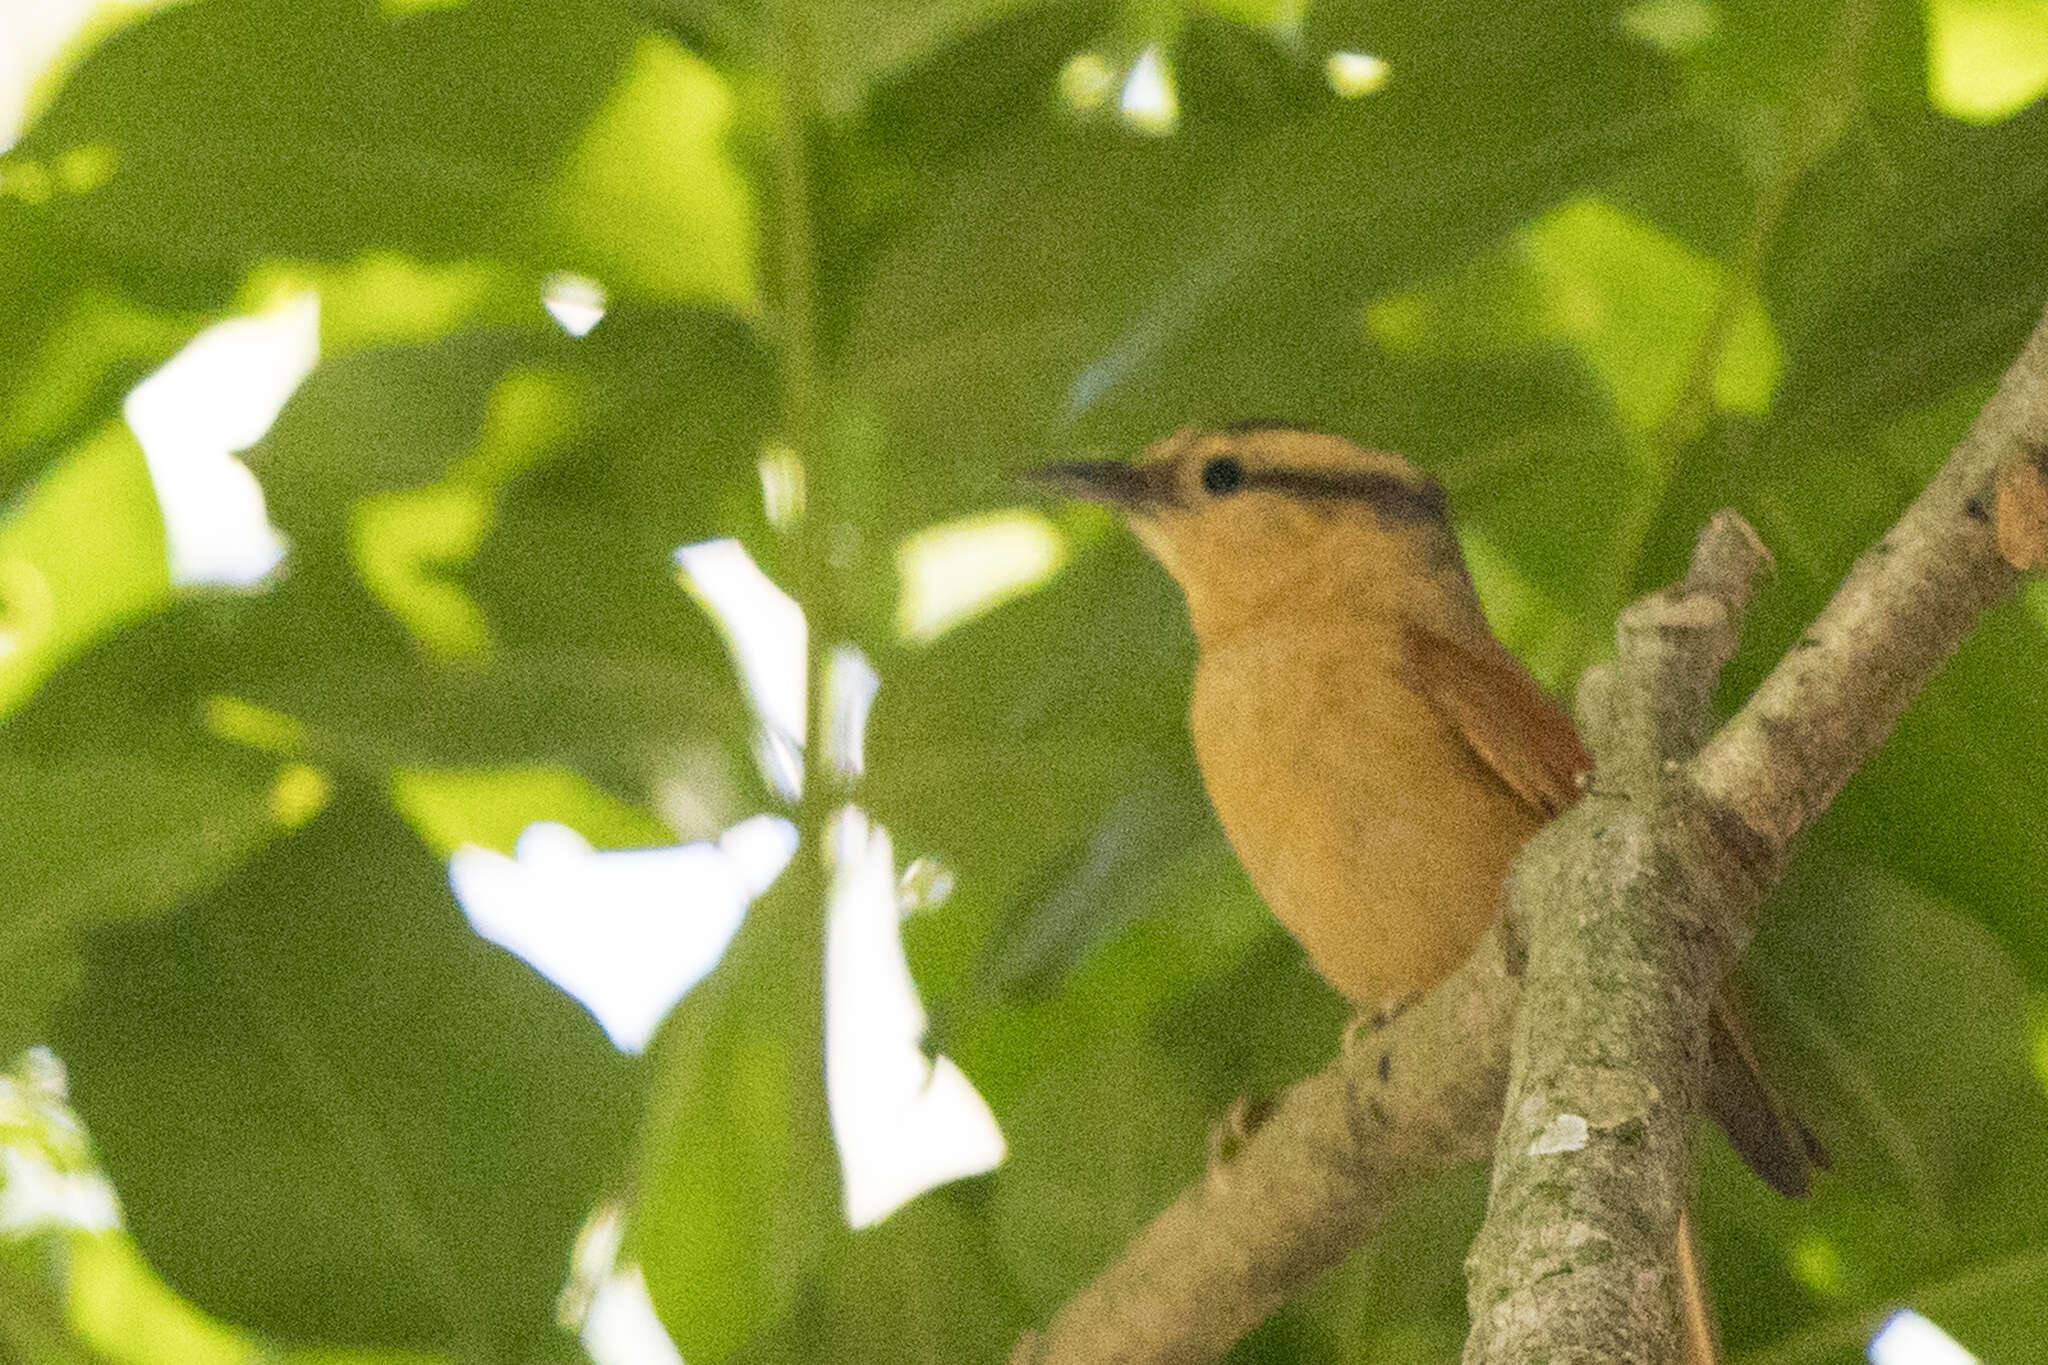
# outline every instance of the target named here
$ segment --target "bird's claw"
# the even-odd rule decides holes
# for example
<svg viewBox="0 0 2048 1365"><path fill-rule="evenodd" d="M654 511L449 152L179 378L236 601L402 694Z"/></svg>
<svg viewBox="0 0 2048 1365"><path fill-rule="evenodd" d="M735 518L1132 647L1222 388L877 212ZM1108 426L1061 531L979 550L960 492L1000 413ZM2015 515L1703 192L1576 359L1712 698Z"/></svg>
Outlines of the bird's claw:
<svg viewBox="0 0 2048 1365"><path fill-rule="evenodd" d="M1275 1108L1275 1101L1269 1096L1241 1096L1233 1101L1225 1115L1210 1127L1208 1138L1208 1167L1212 1173L1233 1161L1252 1137L1270 1118Z"/></svg>
<svg viewBox="0 0 2048 1365"><path fill-rule="evenodd" d="M1417 1002L1422 997L1418 991L1389 1001L1374 1009L1360 1012L1346 1026L1341 1037L1341 1051L1346 1060L1353 1059L1368 1041L1383 1031Z"/></svg>

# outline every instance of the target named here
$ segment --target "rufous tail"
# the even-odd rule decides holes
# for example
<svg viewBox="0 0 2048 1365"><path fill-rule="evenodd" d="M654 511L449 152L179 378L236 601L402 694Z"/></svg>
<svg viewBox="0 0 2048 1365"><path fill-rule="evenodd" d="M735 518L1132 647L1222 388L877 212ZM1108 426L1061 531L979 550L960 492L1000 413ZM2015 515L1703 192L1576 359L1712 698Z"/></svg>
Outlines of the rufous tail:
<svg viewBox="0 0 2048 1365"><path fill-rule="evenodd" d="M1686 1365L1718 1365L1721 1358L1718 1328L1706 1284L1691 1212L1687 1210L1681 1214L1678 1231L1677 1259L1680 1282L1681 1329L1684 1345L1682 1359Z"/></svg>

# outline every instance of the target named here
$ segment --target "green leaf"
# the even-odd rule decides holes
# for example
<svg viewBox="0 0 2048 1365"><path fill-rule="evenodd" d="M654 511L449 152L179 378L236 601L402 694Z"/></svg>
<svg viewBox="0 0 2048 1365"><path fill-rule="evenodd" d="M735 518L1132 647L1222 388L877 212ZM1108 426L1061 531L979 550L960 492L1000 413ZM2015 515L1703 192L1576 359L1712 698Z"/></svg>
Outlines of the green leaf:
<svg viewBox="0 0 2048 1365"><path fill-rule="evenodd" d="M1175 589L1133 544L1121 538L1082 556L1045 588L951 632L925 648L887 653L867 744L870 768L862 796L905 845L958 873L958 889L943 914L908 926L921 980L935 1001L988 984L1007 990L1055 978L1125 922L1165 865L1214 825L1192 795L1192 757L1183 720L1193 658Z"/></svg>
<svg viewBox="0 0 2048 1365"><path fill-rule="evenodd" d="M763 360L741 327L720 314L627 309L582 347L526 332L470 329L442 342L345 354L316 370L251 458L268 482L273 512L295 537L283 579L251 596L193 598L101 645L53 680L12 730L18 743L79 744L81 737L167 728L189 732L209 697L228 696L297 719L318 758L379 779L388 767L565 764L638 802L681 770L720 777L704 798L722 816L739 817L756 785L742 760L746 717L716 634L674 580L674 546L718 532L743 497L755 497ZM457 505L488 524L452 541L434 509ZM102 575L121 562L111 554L93 564L58 556L60 570ZM422 659L415 631L455 658ZM23 690L38 677L22 654Z"/></svg>
<svg viewBox="0 0 2048 1365"><path fill-rule="evenodd" d="M1038 0L893 0L875 5L832 0L801 9L804 41L823 110L834 118L853 115L877 87L921 68L940 65L965 42L1019 14L1030 16L1067 7ZM650 0L646 7L654 20L728 68L771 66L781 55L770 22L771 7L760 0Z"/></svg>
<svg viewBox="0 0 2048 1365"><path fill-rule="evenodd" d="M483 441L492 398L508 372L521 363L543 361L566 352L565 339L541 331L469 330L424 346L383 348L345 354L320 365L292 396L263 440L248 453L247 462L263 482L271 519L296 542L299 556L338 549L349 513L367 495L431 485Z"/></svg>
<svg viewBox="0 0 2048 1365"><path fill-rule="evenodd" d="M1810 1204L1758 1200L1753 1181L1716 1141L1705 1184L1703 1225L1715 1278L1725 1298L1756 1306L1735 1320L1730 1344L1792 1332L1817 1294L1875 1309L1897 1302L1914 1286L2036 1243L2048 1203L2037 1180L2048 1159L2048 1101L2030 1073L2025 991L2010 959L1984 929L1916 887L1830 852L1831 838L1808 850L1777 896L1741 973L1769 1070L1830 1150L1833 1161Z"/></svg>
<svg viewBox="0 0 2048 1365"><path fill-rule="evenodd" d="M465 843L510 854L521 832L534 821L550 820L569 825L596 847L642 847L668 843L672 836L643 811L619 802L573 772L561 767L494 769L405 769L392 774L392 795L394 803L437 854L446 857Z"/></svg>
<svg viewBox="0 0 2048 1365"><path fill-rule="evenodd" d="M498 650L488 668L435 664L415 657L391 623L349 585L288 578L268 595L229 602L194 600L121 633L55 676L0 732L0 748L34 754L94 744L190 740L216 697L258 707L296 721L301 743L285 751L379 782L393 767L567 766L629 801L648 804L657 786L682 770L712 780L706 796L721 814L741 814L755 783L739 756L746 712L722 664L697 665L657 639L650 648L521 647Z"/></svg>
<svg viewBox="0 0 2048 1365"><path fill-rule="evenodd" d="M1123 930L1161 879L1162 869L1195 846L1214 846L1217 831L1205 797L1191 772L1146 764L1135 776L1133 784L1094 825L1085 842L1060 853L1013 904L989 938L980 985L1012 1000L1046 996L1094 950Z"/></svg>
<svg viewBox="0 0 2048 1365"><path fill-rule="evenodd" d="M9 483L27 479L47 461L117 415L126 392L189 340L203 321L195 315L140 308L117 294L88 286L69 298L38 347L20 358L11 386L0 380L0 451L6 451L5 478ZM15 391L11 402L5 396L10 386Z"/></svg>
<svg viewBox="0 0 2048 1365"><path fill-rule="evenodd" d="M1529 213L1558 200L1612 163L1657 111L1662 95L1654 63L1575 5L1430 14L1374 38L1396 73L1386 92L1366 100L1225 104L1171 138L1145 139L1052 110L917 196L860 284L842 359L849 386L879 407L899 472L881 511L896 534L1006 495L1000 474L1081 444L1125 452L1184 423L1278 413L1373 437L1380 392L1356 310L1369 298L1450 267Z"/></svg>
<svg viewBox="0 0 2048 1365"><path fill-rule="evenodd" d="M2039 106L1994 128L1964 127L1920 109L1870 117L1865 136L1846 139L1799 188L1773 246L1763 281L1766 305L1787 341L1787 379L1768 443L1780 459L1892 420L1970 381L1996 374L2010 361L2048 294L2048 256L2035 229L2048 209L2048 106Z"/></svg>
<svg viewBox="0 0 2048 1365"><path fill-rule="evenodd" d="M174 1360L195 1365L252 1365L258 1347L240 1334L196 1311L157 1279L129 1237L117 1232L94 1236L78 1235L70 1239L65 1269L69 1301L69 1317L78 1338L115 1360Z"/></svg>
<svg viewBox="0 0 2048 1365"><path fill-rule="evenodd" d="M58 376L41 363L46 354L64 349L57 337L68 312L75 309L89 272L71 252L42 205L26 203L16 194L0 194L0 431L5 431L5 487L11 491L31 477L62 448L54 440L32 440L49 423L37 415L66 406L47 386ZM19 173L12 158L0 159L0 182L9 185ZM84 376L65 376L81 386Z"/></svg>
<svg viewBox="0 0 2048 1365"><path fill-rule="evenodd" d="M0 1350L5 1350L9 1359L28 1365L99 1365L88 1349L72 1340L65 1318L61 1292L39 1264L39 1247L11 1245L0 1249Z"/></svg>
<svg viewBox="0 0 2048 1365"><path fill-rule="evenodd" d="M105 924L164 911L217 883L276 830L270 763L229 751L81 752L0 758L0 971L0 1054L10 1055L41 1036L49 1011L79 979L81 953L91 932Z"/></svg>
<svg viewBox="0 0 2048 1365"><path fill-rule="evenodd" d="M597 276L612 293L632 291L660 299L723 302L745 310L755 303L754 212L750 185L727 153L733 100L719 74L672 43L648 34L637 41L629 65L569 156L553 191L541 241L561 252L562 265Z"/></svg>
<svg viewBox="0 0 2048 1365"><path fill-rule="evenodd" d="M1179 1071L1132 1033L1105 1036L1089 1053L1050 1055L1030 1092L1003 1119L1013 1156L994 1178L989 1215L995 1239L1035 1315L1041 1319L1109 1262L1128 1238L1201 1171L1208 1120Z"/></svg>
<svg viewBox="0 0 2048 1365"><path fill-rule="evenodd" d="M2021 109L2048 90L2048 18L2034 8L2014 0L1937 0L1928 6L1930 101L1945 114L1973 121L1995 122Z"/></svg>
<svg viewBox="0 0 2048 1365"><path fill-rule="evenodd" d="M1026 1324L1023 1307L991 1243L986 1218L942 1191L917 1200L844 1243L802 1305L780 1327L749 1344L739 1357L747 1365L796 1365L824 1359L855 1365L936 1365L1004 1359Z"/></svg>
<svg viewBox="0 0 2048 1365"><path fill-rule="evenodd" d="M622 7L601 3L568 9L522 0L393 17L353 0L207 0L165 9L109 37L75 70L16 151L51 164L78 149L104 149L112 173L91 192L53 197L42 207L72 254L100 263L141 300L175 306L218 307L254 262L268 255L334 261L380 246L434 259L487 252L596 107L631 50L632 28Z"/></svg>
<svg viewBox="0 0 2048 1365"><path fill-rule="evenodd" d="M1465 298L1439 299L1428 293L1399 296L1371 305L1367 319L1388 346L1410 350L1450 347L1476 358L1497 351L1563 340L1578 352L1609 393L1623 427L1645 433L1667 417L1678 400L1727 283L1724 270L1598 198L1584 198L1555 210L1518 234L1504 261L1482 260L1463 278ZM1779 368L1778 343L1752 289L1743 293L1713 374L1712 396L1722 408L1757 414L1768 411ZM1443 324L1433 315L1456 312L1463 337L1442 338Z"/></svg>
<svg viewBox="0 0 2048 1365"><path fill-rule="evenodd" d="M670 1014L649 1051L656 1073L638 1152L638 1200L630 1233L654 1304L684 1358L708 1365L730 1359L749 1338L790 1314L821 1264L850 1236L841 1207L838 1166L825 1106L823 1055L823 939L826 904L815 851L801 850L776 884L751 908L721 962Z"/></svg>
<svg viewBox="0 0 2048 1365"><path fill-rule="evenodd" d="M511 1358L536 1350L555 1333L554 1307L577 1230L606 1187L620 1176L637 1089L634 1072L581 1009L514 958L473 936L450 897L443 868L382 803L349 791L303 832L274 844L216 892L193 900L174 916L105 933L93 948L84 982L62 1013L52 1040L70 1068L74 1103L93 1133L139 1244L167 1282L207 1312L288 1342L442 1350L470 1359Z"/></svg>
<svg viewBox="0 0 2048 1365"><path fill-rule="evenodd" d="M124 426L112 423L67 456L13 507L0 530L0 718L15 709L55 670L120 625L157 609L168 597L169 577L161 518L140 449Z"/></svg>
<svg viewBox="0 0 2048 1365"><path fill-rule="evenodd" d="M1464 1299L1464 1258L1484 1214L1489 1173L1486 1163L1473 1161L1397 1196L1368 1243L1298 1301L1298 1312L1313 1322L1333 1345L1332 1358L1347 1365L1429 1365L1457 1357L1467 1329Z"/></svg>

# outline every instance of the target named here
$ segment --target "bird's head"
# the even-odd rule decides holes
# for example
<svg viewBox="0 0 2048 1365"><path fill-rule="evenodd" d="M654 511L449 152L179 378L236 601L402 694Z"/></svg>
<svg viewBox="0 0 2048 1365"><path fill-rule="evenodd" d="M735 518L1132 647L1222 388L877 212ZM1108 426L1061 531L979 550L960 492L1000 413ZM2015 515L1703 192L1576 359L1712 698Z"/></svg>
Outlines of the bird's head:
<svg viewBox="0 0 2048 1365"><path fill-rule="evenodd" d="M1436 587L1467 596L1470 591L1457 545L1449 528L1443 489L1400 455L1364 448L1341 437L1263 421L1212 430L1185 429L1152 445L1137 464L1105 461L1057 464L1032 472L1033 480L1073 496L1108 504L1124 512L1138 538L1182 586L1197 634L1206 641L1219 640L1263 619L1299 610L1318 610L1339 599L1356 608L1403 607Z"/></svg>

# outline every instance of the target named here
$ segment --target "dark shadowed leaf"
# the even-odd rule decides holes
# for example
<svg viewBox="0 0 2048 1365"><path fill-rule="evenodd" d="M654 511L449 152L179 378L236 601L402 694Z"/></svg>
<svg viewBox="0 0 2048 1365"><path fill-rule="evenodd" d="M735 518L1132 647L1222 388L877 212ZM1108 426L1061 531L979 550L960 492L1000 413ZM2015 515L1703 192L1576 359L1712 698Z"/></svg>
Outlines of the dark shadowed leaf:
<svg viewBox="0 0 2048 1365"><path fill-rule="evenodd" d="M42 1036L49 1009L78 982L81 952L92 930L108 923L158 913L206 890L261 845L276 827L272 801L272 763L219 746L181 749L49 752L0 758L0 983L0 1053L11 1054Z"/></svg>
<svg viewBox="0 0 2048 1365"><path fill-rule="evenodd" d="M1014 1154L995 1179L989 1212L994 1238L1034 1314L1042 1318L1112 1258L1118 1247L1202 1168L1207 1116L1177 1069L1133 1034L1111 1034L1087 1055L1048 1056L1036 1082L1004 1121Z"/></svg>
<svg viewBox="0 0 2048 1365"><path fill-rule="evenodd" d="M802 1304L781 1326L750 1343L738 1358L746 1365L797 1365L826 1358L855 1365L933 1365L1003 1359L1027 1320L1018 1294L991 1243L986 1215L949 1191L918 1200L841 1245Z"/></svg>
<svg viewBox="0 0 2048 1365"><path fill-rule="evenodd" d="M537 1348L554 1333L554 1306L578 1226L621 1170L638 1088L634 1072L584 1011L516 959L471 934L450 896L443 868L383 804L351 791L298 835L278 841L223 886L164 919L108 931L93 948L83 985L63 1011L53 1040L71 1068L74 1101L93 1133L143 1249L168 1282L209 1311L289 1341L439 1349L470 1358L509 1358Z"/></svg>

